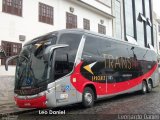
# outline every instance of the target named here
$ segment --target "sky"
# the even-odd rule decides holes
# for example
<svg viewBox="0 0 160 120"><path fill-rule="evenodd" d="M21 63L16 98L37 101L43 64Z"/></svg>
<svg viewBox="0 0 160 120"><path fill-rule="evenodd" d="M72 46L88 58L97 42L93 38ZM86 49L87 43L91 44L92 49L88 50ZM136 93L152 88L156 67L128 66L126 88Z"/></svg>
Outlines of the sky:
<svg viewBox="0 0 160 120"><path fill-rule="evenodd" d="M157 14L160 18L160 0L153 0L153 9Z"/></svg>

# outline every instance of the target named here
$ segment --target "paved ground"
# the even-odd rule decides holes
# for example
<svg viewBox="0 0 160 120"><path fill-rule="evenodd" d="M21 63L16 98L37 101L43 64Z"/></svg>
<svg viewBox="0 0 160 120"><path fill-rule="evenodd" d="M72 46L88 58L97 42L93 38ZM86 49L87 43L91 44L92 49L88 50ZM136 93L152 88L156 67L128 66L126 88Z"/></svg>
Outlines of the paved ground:
<svg viewBox="0 0 160 120"><path fill-rule="evenodd" d="M14 103L13 95L14 83L14 76L6 77L8 76L0 76L0 105L10 103Z"/></svg>
<svg viewBox="0 0 160 120"><path fill-rule="evenodd" d="M14 111L16 108L15 104L14 103L13 95L14 83L14 78L13 76L7 77L9 76L0 76L0 114L8 113L9 111L9 113Z"/></svg>
<svg viewBox="0 0 160 120"><path fill-rule="evenodd" d="M160 87L159 87L155 89L154 90L154 91L145 95L142 95L138 93L127 94L118 96L113 98L103 100L96 102L95 106L91 108L85 109L79 104L58 108L51 109L53 113L53 111L60 111L58 110L64 111L65 109L65 115L59 115L39 114L45 111L49 112L51 110L36 110L29 112L23 113L18 115L12 116L10 116L16 118L14 119L22 120L26 120L30 119L35 120L39 119L48 120L73 120L78 119L93 120L102 119L104 120L104 118L107 120L116 120L118 119L123 120L127 120L131 117L139 117L140 120L141 116L143 119L149 120L156 119L160 119L160 116L157 114L160 114ZM136 116L131 115L129 116L125 115L124 117L124 114L136 114ZM150 116L149 117L145 114L151 114L153 118L149 118Z"/></svg>
<svg viewBox="0 0 160 120"><path fill-rule="evenodd" d="M14 92L13 94L14 88L14 76L0 76L0 116L12 113L22 112L27 110L29 109L21 109L16 106L14 102Z"/></svg>
<svg viewBox="0 0 160 120"><path fill-rule="evenodd" d="M64 107L51 109L52 110L35 110L25 111L25 109L20 109L15 106L13 99L13 86L14 82L13 77L5 78L0 77L1 82L0 87L0 115L1 113L0 119L5 120L26 120L30 119L35 120L39 119L48 120L52 119L55 120L73 120L78 119L93 120L102 119L113 120L111 119L117 120L118 118L122 120L127 120L131 117L145 117L146 120L151 120L151 118L146 119L148 117L144 115L147 114L154 114L153 119L156 118L160 120L160 116L155 116L159 114L160 114L160 87L155 88L152 93L149 93L145 95L142 95L138 93L127 94L118 96L113 98L103 100L96 102L94 107L86 109L85 109L79 104ZM42 115L42 112L46 113L47 112L49 113L50 111L55 112L60 110L63 111L65 110L65 115L59 115L51 114L53 115L45 114ZM122 116L125 114L137 114L142 116L124 116ZM6 113L10 113L15 112L20 112L13 115L6 115Z"/></svg>

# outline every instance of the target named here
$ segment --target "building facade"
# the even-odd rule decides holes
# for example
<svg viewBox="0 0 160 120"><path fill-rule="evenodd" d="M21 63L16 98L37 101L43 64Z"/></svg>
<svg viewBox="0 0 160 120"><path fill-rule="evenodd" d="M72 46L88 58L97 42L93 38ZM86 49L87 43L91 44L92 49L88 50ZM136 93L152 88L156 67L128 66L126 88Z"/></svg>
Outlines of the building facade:
<svg viewBox="0 0 160 120"><path fill-rule="evenodd" d="M0 46L5 50L8 57L15 55L19 53L24 43L36 37L49 32L57 30L75 28L79 28L88 30L115 37L120 40L130 41L130 39L136 41L139 46L144 47L148 47L148 44L152 45L156 50L159 46L157 48L157 37L155 37L155 32L157 29L157 25L155 25L153 19L152 4L152 0L1 0L0 3ZM5 75L14 75L15 67L15 61L11 61L8 72L5 71L4 66L6 58L5 59L0 60L0 76Z"/></svg>
<svg viewBox="0 0 160 120"><path fill-rule="evenodd" d="M7 57L15 55L19 53L24 43L40 35L53 31L62 29L77 28L85 29L103 34L105 34L109 36L113 36L113 20L114 16L112 14L112 0L0 0L0 45L6 52ZM5 63L5 59L2 59L0 63L0 76L7 75L14 75L15 67L15 61L10 62L9 71L5 71L4 65Z"/></svg>
<svg viewBox="0 0 160 120"><path fill-rule="evenodd" d="M129 41L129 39L135 40L138 44L139 46L144 47L148 47L148 44L154 46L154 42L153 23L153 17L152 4L152 0L114 0L114 10L113 14L115 17L116 18L113 23L114 23L114 37L128 41Z"/></svg>
<svg viewBox="0 0 160 120"><path fill-rule="evenodd" d="M153 26L154 40L155 45L157 52L159 60L160 58L160 18L154 11L153 16Z"/></svg>

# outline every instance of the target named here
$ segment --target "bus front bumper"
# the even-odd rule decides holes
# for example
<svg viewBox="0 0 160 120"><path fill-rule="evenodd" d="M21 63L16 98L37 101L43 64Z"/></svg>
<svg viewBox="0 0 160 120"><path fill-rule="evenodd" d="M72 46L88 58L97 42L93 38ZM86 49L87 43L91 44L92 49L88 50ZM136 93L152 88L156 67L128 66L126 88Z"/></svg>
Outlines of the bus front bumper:
<svg viewBox="0 0 160 120"><path fill-rule="evenodd" d="M15 97L15 102L18 107L21 108L46 108L47 107L46 103L47 99L45 94L44 96L42 96L35 98L27 98L27 97L24 99L20 98L15 96L14 99Z"/></svg>

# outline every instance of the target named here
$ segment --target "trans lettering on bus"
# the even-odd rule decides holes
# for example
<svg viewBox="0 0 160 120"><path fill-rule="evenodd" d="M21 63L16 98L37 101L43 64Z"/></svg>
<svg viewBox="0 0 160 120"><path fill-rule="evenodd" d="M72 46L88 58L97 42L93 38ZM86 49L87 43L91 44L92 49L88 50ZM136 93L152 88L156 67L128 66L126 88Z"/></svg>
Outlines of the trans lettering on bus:
<svg viewBox="0 0 160 120"><path fill-rule="evenodd" d="M139 66L139 62L136 60L138 59L132 58L119 57L115 57L111 55L107 54L103 54L105 61L105 68L109 68L116 69L116 68L125 69L137 68Z"/></svg>

